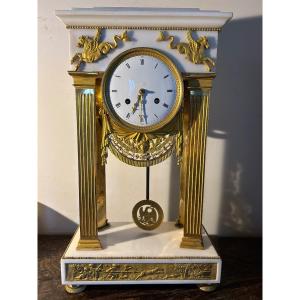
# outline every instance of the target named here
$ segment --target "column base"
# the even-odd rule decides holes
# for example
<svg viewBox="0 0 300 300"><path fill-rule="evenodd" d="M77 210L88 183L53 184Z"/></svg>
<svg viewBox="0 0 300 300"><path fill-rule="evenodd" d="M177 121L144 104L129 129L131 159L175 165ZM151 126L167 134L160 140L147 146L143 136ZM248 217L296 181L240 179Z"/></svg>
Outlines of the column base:
<svg viewBox="0 0 300 300"><path fill-rule="evenodd" d="M204 246L203 241L201 236L197 237L183 237L180 246L182 248L198 249L203 250L204 248Z"/></svg>
<svg viewBox="0 0 300 300"><path fill-rule="evenodd" d="M78 250L98 250L102 249L102 247L100 241L97 239L80 239L76 248Z"/></svg>

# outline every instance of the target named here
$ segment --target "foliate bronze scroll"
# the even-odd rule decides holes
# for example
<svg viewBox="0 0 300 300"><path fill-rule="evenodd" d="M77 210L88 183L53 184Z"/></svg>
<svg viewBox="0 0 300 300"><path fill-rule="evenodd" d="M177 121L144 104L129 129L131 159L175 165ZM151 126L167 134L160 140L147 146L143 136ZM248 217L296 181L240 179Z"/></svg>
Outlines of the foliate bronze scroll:
<svg viewBox="0 0 300 300"><path fill-rule="evenodd" d="M169 37L165 31L161 31L159 36L157 40L158 42L165 41L170 41L169 46L170 49L177 49L178 52L185 55L186 59L195 64L205 64L210 72L215 65L215 63L212 59L205 55L205 50L210 47L208 40L206 36L201 36L197 39L193 39L193 31L188 30L186 35L187 43L183 42L175 43L174 39L175 37L171 35Z"/></svg>
<svg viewBox="0 0 300 300"><path fill-rule="evenodd" d="M144 280L148 281L155 280L212 280L216 279L217 269L217 263L90 263L92 264L84 263L69 263L67 266L67 281L126 281L140 281Z"/></svg>
<svg viewBox="0 0 300 300"><path fill-rule="evenodd" d="M127 31L125 31L120 35L115 35L113 38L113 42L100 41L101 35L101 29L98 27L96 33L94 37L86 36L81 36L79 37L77 46L83 49L81 53L76 53L71 60L71 64L76 64L75 71L77 71L83 62L88 63L92 63L97 61L103 57L107 54L113 49L118 48L118 41L128 41L130 40L127 34Z"/></svg>

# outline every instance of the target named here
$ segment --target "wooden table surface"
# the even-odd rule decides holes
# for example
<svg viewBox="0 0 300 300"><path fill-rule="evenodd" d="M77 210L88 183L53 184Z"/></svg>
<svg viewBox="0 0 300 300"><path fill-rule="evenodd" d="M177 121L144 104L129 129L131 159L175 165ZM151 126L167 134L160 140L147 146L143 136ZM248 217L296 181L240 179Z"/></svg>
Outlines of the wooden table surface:
<svg viewBox="0 0 300 300"><path fill-rule="evenodd" d="M237 299L262 299L262 242L260 238L228 238L210 237L223 261L221 285L214 291L209 293L200 291L196 285L138 285L130 286L126 285L110 286L88 286L86 290L80 294L74 295L67 294L61 284L60 273L60 259L71 238L70 236L39 236L38 247L38 300L77 299L83 300L90 299L156 299L228 299L232 300Z"/></svg>

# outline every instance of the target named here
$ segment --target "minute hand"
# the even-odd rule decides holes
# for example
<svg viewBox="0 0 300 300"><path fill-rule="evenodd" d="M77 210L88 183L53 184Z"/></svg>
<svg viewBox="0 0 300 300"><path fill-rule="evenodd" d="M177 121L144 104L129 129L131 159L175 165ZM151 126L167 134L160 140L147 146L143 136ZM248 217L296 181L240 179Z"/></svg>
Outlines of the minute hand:
<svg viewBox="0 0 300 300"><path fill-rule="evenodd" d="M142 109L141 108L143 116L146 124L147 124L147 120L146 107L147 100L146 99L146 94L143 98L141 105Z"/></svg>
<svg viewBox="0 0 300 300"><path fill-rule="evenodd" d="M141 99L142 95L138 95L138 97L137 102L135 102L132 108L132 113L134 114L136 111L141 101Z"/></svg>

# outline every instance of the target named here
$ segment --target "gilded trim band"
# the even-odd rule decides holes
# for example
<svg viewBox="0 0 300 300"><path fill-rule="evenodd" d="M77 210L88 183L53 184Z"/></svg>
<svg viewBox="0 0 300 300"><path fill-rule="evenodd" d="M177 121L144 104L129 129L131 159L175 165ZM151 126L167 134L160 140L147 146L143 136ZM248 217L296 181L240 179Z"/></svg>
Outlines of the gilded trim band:
<svg viewBox="0 0 300 300"><path fill-rule="evenodd" d="M178 260L179 259L188 259L192 260L201 259L212 259L216 260L220 259L220 256L125 256L121 257L117 256L110 256L112 257L106 256L102 256L86 257L88 256L82 257L77 257L67 256L63 255L62 259L70 259L74 260L83 259L100 259L107 260L111 259L126 260L133 260L140 259L138 260L152 259L159 260L174 259Z"/></svg>
<svg viewBox="0 0 300 300"><path fill-rule="evenodd" d="M104 29L111 29L132 30L170 30L170 31L174 30L178 31L182 30L187 31L185 30L202 31L221 31L222 27L174 27L170 26L160 27L134 26L107 26L87 25L66 25L67 30L68 29L99 29L97 28Z"/></svg>

